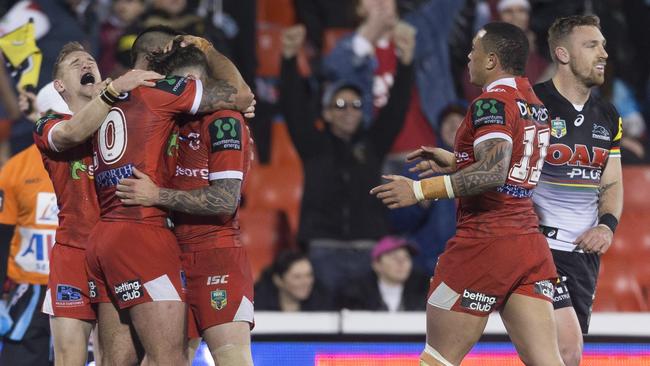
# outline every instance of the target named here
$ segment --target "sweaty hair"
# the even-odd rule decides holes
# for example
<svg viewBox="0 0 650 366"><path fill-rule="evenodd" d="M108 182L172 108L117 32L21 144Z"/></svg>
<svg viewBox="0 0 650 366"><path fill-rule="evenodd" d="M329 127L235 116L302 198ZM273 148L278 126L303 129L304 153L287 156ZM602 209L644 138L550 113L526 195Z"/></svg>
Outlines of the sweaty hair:
<svg viewBox="0 0 650 366"><path fill-rule="evenodd" d="M60 73L60 65L67 56L72 53L79 51L86 52L83 46L78 42L67 42L62 48L58 55L53 67L53 72L52 76L53 80L59 79Z"/></svg>
<svg viewBox="0 0 650 366"><path fill-rule="evenodd" d="M548 41L551 57L555 62L556 60L554 49L571 34L574 28L582 26L593 26L600 29L600 21L598 17L594 15L575 15L571 16L556 19L549 29L548 34Z"/></svg>
<svg viewBox="0 0 650 366"><path fill-rule="evenodd" d="M298 261L307 259L307 257L304 253L292 250L287 250L278 254L272 266L272 274L277 275L282 278L287 273L294 263L298 262Z"/></svg>
<svg viewBox="0 0 650 366"><path fill-rule="evenodd" d="M207 59L204 53L192 44L185 47L180 47L180 40L175 40L170 51L166 53L159 51L154 51L149 58L149 63L150 69L163 75L171 75L177 73L181 69L188 67L199 67L203 73L207 73Z"/></svg>
<svg viewBox="0 0 650 366"><path fill-rule="evenodd" d="M139 55L143 54L147 56L153 54L152 53L161 49L166 45L168 41L178 35L184 35L185 33L178 31L166 26L158 25L146 29L139 33L134 42L131 49L131 59L132 65L135 63Z"/></svg>
<svg viewBox="0 0 650 366"><path fill-rule="evenodd" d="M524 75L529 51L529 44L528 39L523 31L518 26L503 22L493 22L485 25L482 29L486 32L480 41L485 52L496 54L503 70L518 76Z"/></svg>

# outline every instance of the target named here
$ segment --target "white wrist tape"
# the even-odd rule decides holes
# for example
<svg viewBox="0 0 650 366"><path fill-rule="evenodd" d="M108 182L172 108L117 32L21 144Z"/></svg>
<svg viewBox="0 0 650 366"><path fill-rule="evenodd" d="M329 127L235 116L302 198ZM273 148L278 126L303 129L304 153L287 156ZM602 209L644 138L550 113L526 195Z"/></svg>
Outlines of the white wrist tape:
<svg viewBox="0 0 650 366"><path fill-rule="evenodd" d="M413 191L415 196L419 203L420 202L424 200L425 200L424 194L422 188L421 181L417 180L414 180L413 183Z"/></svg>
<svg viewBox="0 0 650 366"><path fill-rule="evenodd" d="M444 183L449 199L453 199L456 197L455 196L452 185L451 180L449 175L444 175Z"/></svg>

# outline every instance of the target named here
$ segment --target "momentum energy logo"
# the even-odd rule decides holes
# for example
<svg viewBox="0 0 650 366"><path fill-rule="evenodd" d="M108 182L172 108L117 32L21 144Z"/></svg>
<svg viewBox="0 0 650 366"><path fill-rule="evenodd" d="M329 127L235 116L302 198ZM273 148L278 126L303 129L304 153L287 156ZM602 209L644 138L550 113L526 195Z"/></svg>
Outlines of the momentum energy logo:
<svg viewBox="0 0 650 366"><path fill-rule="evenodd" d="M505 106L503 102L495 99L480 99L475 102L472 117L472 122L475 127L486 125L491 125L496 124L501 125L505 125Z"/></svg>
<svg viewBox="0 0 650 366"><path fill-rule="evenodd" d="M241 150L241 126L239 120L229 117L227 118L220 118L212 122L209 126L209 130L211 142L211 152L230 150Z"/></svg>

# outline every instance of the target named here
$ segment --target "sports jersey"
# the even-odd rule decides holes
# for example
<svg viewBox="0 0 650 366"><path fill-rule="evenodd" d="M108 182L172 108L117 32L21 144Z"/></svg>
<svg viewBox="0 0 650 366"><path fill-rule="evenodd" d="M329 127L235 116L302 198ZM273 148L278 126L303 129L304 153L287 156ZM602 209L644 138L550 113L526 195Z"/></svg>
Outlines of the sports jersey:
<svg viewBox="0 0 650 366"><path fill-rule="evenodd" d="M8 262L8 277L17 283L40 284L47 284L49 269L49 254L54 243L56 230L58 222L58 210L56 198L52 184L43 166L37 146L32 145L10 159L0 172L0 224L16 226L10 245L10 254Z"/></svg>
<svg viewBox="0 0 650 366"><path fill-rule="evenodd" d="M172 185L175 189L186 190L198 189L208 186L210 181L221 179L239 179L243 180L250 166L252 155L249 130L240 112L224 110L207 115L199 120L188 123L181 127L181 131L179 139L179 155L175 175L172 181ZM180 245L192 245L212 242L215 247L227 247L240 246L239 233L239 226L237 214L224 223L216 216L202 216L179 213L175 213L175 233Z"/></svg>
<svg viewBox="0 0 650 366"><path fill-rule="evenodd" d="M202 94L202 85L200 81L181 77L171 76L156 82L156 87L139 87L121 96L119 101L113 106L96 134L93 146L96 165L95 183L100 206L100 215L102 220L113 221L133 221L161 226L165 226L167 212L157 207L125 206L115 194L116 186L122 178L132 177L134 166L150 177L153 182L160 186L168 186L169 180L172 176L177 152L177 127L175 117L182 114L194 114L198 110Z"/></svg>
<svg viewBox="0 0 650 366"><path fill-rule="evenodd" d="M609 158L620 158L620 143L622 135L622 121L614 106L591 94L584 107L575 106L561 95L551 81L535 85L535 91L547 107L550 115L550 125L551 131L550 146L546 157L539 184L535 191L533 198L543 231L551 248L560 250L571 251L575 249L574 240L588 229L597 225L599 190L602 172Z"/></svg>
<svg viewBox="0 0 650 366"><path fill-rule="evenodd" d="M43 164L48 173L54 187L59 207L59 227L56 233L56 243L85 249L88 235L98 218L99 212L93 181L92 149L89 141L60 153L52 142L52 131L73 116L65 114L50 114L40 119L35 125L33 135L35 143L41 153Z"/></svg>
<svg viewBox="0 0 650 366"><path fill-rule="evenodd" d="M512 154L505 184L492 190L477 195L460 198L457 215L458 224L456 236L461 237L492 237L529 234L538 231L538 221L534 212L531 198L532 190L538 182L550 134L547 122L547 113L544 106L536 97L526 78L503 78L490 84L480 96L474 100L457 133L454 147L458 171L476 162L473 148L484 141L494 138L504 139L512 143Z"/></svg>

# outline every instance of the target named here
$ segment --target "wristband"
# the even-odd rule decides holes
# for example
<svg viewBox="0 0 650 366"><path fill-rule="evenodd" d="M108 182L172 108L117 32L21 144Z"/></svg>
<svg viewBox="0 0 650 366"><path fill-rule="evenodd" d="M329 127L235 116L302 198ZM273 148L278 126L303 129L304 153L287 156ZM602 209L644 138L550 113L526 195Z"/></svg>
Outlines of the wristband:
<svg viewBox="0 0 650 366"><path fill-rule="evenodd" d="M618 219L613 215L609 213L606 213L599 218L598 224L607 226L610 230L614 233L618 224Z"/></svg>
<svg viewBox="0 0 650 366"><path fill-rule="evenodd" d="M429 199L436 200L441 198L446 199L452 199L455 197L451 183L449 175L448 175L425 179L421 181L420 180L424 198Z"/></svg>
<svg viewBox="0 0 650 366"><path fill-rule="evenodd" d="M121 94L116 91L111 82L111 83L108 84L105 89L113 98L114 99L119 98L117 97Z"/></svg>
<svg viewBox="0 0 650 366"><path fill-rule="evenodd" d="M110 107L112 107L116 102L117 101L117 97L115 97L111 96L107 89L104 89L99 95L101 100Z"/></svg>
<svg viewBox="0 0 650 366"><path fill-rule="evenodd" d="M416 198L418 202L425 200L424 193L423 193L421 181L417 180L414 180L413 183L413 191Z"/></svg>

